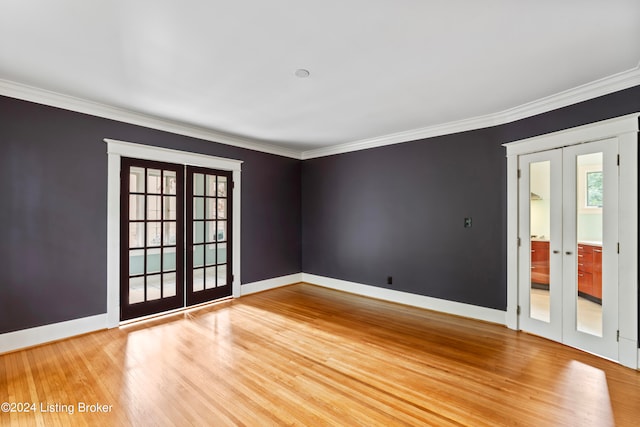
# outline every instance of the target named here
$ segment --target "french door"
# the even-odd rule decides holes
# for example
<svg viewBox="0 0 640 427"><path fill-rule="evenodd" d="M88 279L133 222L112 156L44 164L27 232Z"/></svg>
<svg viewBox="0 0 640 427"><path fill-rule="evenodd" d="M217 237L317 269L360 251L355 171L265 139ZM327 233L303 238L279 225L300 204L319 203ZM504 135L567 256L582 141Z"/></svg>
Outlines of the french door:
<svg viewBox="0 0 640 427"><path fill-rule="evenodd" d="M523 330L612 359L618 360L618 178L618 141L615 138L519 156L520 179L519 184L519 235L521 239L519 254L519 287L520 325Z"/></svg>
<svg viewBox="0 0 640 427"><path fill-rule="evenodd" d="M123 157L121 162L120 265L120 320L126 320L167 311L224 297L231 295L231 227L232 185L231 172L191 167L181 165Z"/></svg>
<svg viewBox="0 0 640 427"><path fill-rule="evenodd" d="M228 296L232 293L231 245L230 232L232 228L232 218L230 211L232 204L232 174L228 172L187 166L187 222L186 226L187 244L186 263L187 291L186 298L188 306Z"/></svg>

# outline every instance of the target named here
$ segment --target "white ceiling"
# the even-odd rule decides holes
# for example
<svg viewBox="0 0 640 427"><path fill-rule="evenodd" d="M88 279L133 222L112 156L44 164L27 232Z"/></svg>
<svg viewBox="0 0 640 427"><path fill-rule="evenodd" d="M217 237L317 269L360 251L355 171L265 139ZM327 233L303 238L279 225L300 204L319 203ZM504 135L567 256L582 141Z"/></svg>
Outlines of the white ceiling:
<svg viewBox="0 0 640 427"><path fill-rule="evenodd" d="M289 148L301 152L362 141L497 113L640 68L640 0L320 0L230 0L0 0L0 79L252 141ZM310 70L310 77L302 80L294 74L299 67Z"/></svg>

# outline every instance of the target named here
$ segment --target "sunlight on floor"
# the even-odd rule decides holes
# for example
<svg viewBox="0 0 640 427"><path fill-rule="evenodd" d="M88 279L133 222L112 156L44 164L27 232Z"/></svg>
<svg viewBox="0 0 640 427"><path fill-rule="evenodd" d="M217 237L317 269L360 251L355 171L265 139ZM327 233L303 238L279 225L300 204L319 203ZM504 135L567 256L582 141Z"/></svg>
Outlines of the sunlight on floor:
<svg viewBox="0 0 640 427"><path fill-rule="evenodd" d="M602 370L575 360L569 362L558 380L558 395L563 397L562 404L568 407L575 407L578 403L584 405L582 410L576 412L575 425L593 425L594 419L599 420L598 426L616 426L606 373Z"/></svg>

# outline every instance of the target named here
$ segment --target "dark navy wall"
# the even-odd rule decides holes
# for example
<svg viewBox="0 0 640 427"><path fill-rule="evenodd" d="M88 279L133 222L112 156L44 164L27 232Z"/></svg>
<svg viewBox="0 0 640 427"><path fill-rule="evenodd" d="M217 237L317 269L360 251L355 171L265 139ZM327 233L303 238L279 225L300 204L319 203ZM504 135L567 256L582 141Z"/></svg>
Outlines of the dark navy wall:
<svg viewBox="0 0 640 427"><path fill-rule="evenodd" d="M107 147L102 138L109 138L242 160L242 239L241 268L242 282L246 283L301 272L300 161L273 155L210 142L4 97L0 97L0 230L0 333L99 314L106 312L106 273Z"/></svg>
<svg viewBox="0 0 640 427"><path fill-rule="evenodd" d="M504 310L506 303L505 241L506 237L506 164L503 149L494 128L467 133L389 146L311 160L303 162L303 272ZM464 228L464 217L472 217L472 228ZM392 276L393 285L386 285L387 276Z"/></svg>
<svg viewBox="0 0 640 427"><path fill-rule="evenodd" d="M506 165L502 143L640 111L640 86L502 126L304 161L300 161L191 138L0 96L0 258L0 333L104 313L106 309L106 215L107 161L104 137L242 160L242 282L247 283L302 271L310 273L504 310L506 306ZM463 217L473 217L473 228L463 229ZM387 276L393 276L393 285L386 285Z"/></svg>
<svg viewBox="0 0 640 427"><path fill-rule="evenodd" d="M502 310L506 310L506 165L504 143L640 111L640 86L505 125L304 161L302 168L302 264L304 272ZM463 228L465 216L472 218L472 228ZM392 286L386 283L388 275L394 277Z"/></svg>

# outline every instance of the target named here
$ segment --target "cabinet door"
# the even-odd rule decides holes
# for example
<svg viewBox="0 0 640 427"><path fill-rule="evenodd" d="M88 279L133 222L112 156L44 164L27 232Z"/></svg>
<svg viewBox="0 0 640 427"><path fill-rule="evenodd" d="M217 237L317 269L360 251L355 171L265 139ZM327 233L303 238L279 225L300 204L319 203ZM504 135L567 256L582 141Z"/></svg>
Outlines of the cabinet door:
<svg viewBox="0 0 640 427"><path fill-rule="evenodd" d="M593 280L592 276L593 256L593 249L591 245L578 244L577 265L578 263L578 291L583 294L593 295Z"/></svg>
<svg viewBox="0 0 640 427"><path fill-rule="evenodd" d="M593 295L593 280L592 273L582 271L578 271L578 291L583 294Z"/></svg>
<svg viewBox="0 0 640 427"><path fill-rule="evenodd" d="M592 295L598 299L602 299L602 247L593 247L593 260L592 275L593 279L592 286Z"/></svg>
<svg viewBox="0 0 640 427"><path fill-rule="evenodd" d="M549 284L549 242L545 241L531 241L531 280L533 283L547 285Z"/></svg>

